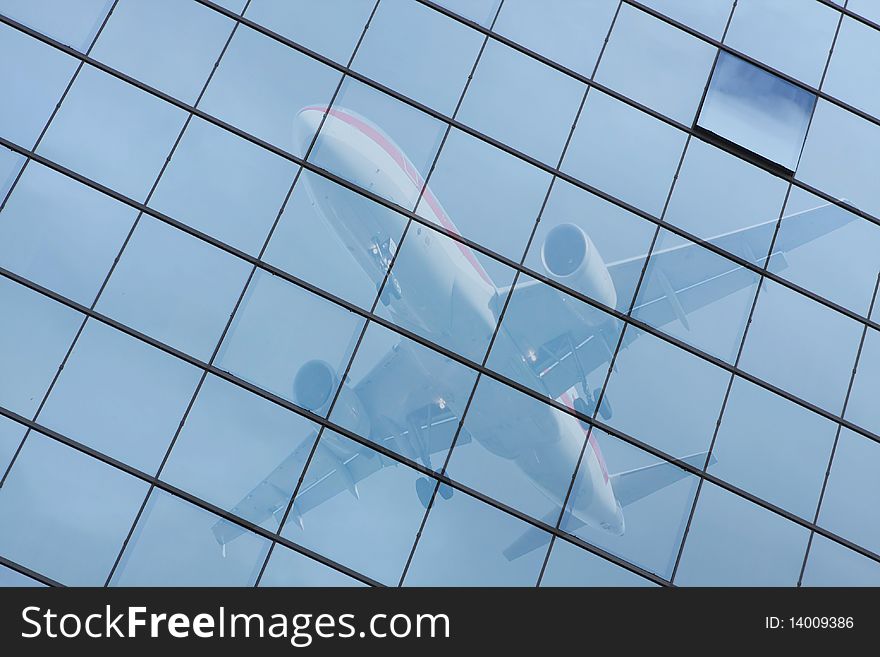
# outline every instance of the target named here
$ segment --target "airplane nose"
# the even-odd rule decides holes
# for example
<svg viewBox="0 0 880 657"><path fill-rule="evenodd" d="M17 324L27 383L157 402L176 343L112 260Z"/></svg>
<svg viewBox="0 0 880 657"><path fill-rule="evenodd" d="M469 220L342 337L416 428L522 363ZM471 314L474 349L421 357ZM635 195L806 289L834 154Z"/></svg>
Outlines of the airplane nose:
<svg viewBox="0 0 880 657"><path fill-rule="evenodd" d="M298 154L304 155L309 147L314 136L318 130L325 112L325 108L309 106L304 108L298 112L294 120L293 131L293 140Z"/></svg>

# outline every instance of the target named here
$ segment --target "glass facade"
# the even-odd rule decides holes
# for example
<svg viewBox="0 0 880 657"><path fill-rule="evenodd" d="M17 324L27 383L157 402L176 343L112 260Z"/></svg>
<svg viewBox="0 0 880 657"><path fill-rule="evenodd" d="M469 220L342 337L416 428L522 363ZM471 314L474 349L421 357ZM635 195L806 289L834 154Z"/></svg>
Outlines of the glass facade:
<svg viewBox="0 0 880 657"><path fill-rule="evenodd" d="M880 268L880 111L877 12L871 2L615 0L452 0L91 0L79 2L0 0L0 79L0 410L0 585L392 586L792 586L877 585L880 580L880 414L880 315L876 301Z"/></svg>

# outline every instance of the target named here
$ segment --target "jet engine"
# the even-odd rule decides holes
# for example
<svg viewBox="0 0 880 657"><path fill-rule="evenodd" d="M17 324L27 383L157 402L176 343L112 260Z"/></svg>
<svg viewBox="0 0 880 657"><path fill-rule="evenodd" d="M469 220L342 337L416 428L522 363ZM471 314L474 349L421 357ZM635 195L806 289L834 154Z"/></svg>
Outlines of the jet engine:
<svg viewBox="0 0 880 657"><path fill-rule="evenodd" d="M335 370L329 363L319 360L311 360L302 365L294 377L293 386L293 397L296 404L319 415L326 415L336 391L340 385L339 378ZM335 423L363 436L369 436L371 421L366 409L356 391L351 387L343 383L333 409L332 417Z"/></svg>
<svg viewBox="0 0 880 657"><path fill-rule="evenodd" d="M617 299L615 287L607 268L599 252L587 234L577 225L568 223L556 226L547 234L541 249L542 264L548 276L560 283L612 308L616 306Z"/></svg>

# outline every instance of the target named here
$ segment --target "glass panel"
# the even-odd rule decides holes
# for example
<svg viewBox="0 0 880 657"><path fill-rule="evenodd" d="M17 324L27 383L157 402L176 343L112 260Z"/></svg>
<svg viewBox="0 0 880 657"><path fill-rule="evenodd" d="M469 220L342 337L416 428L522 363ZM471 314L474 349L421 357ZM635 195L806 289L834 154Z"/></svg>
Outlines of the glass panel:
<svg viewBox="0 0 880 657"><path fill-rule="evenodd" d="M774 252L784 252L784 267L780 267L778 273L787 279L860 314L867 315L878 273L878 265L875 255L880 249L880 227L798 188L792 187L785 213L776 238Z"/></svg>
<svg viewBox="0 0 880 657"><path fill-rule="evenodd" d="M427 114L372 88L348 78L343 84L328 115L324 106L311 106L303 109L296 117L297 128L304 141L322 125L309 160L370 191L411 210L415 206L440 144L446 126Z"/></svg>
<svg viewBox="0 0 880 657"><path fill-rule="evenodd" d="M596 80L639 102L649 106L683 123L690 124L701 98L716 52L714 47L625 3L620 10L597 72Z"/></svg>
<svg viewBox="0 0 880 657"><path fill-rule="evenodd" d="M489 39L462 103L458 118L478 130L548 164L555 165L558 161L586 89L582 83L494 40Z"/></svg>
<svg viewBox="0 0 880 657"><path fill-rule="evenodd" d="M216 4L224 7L236 13L240 14L242 10L245 6L247 4L246 0L216 0Z"/></svg>
<svg viewBox="0 0 880 657"><path fill-rule="evenodd" d="M880 586L880 564L864 556L820 535L814 535L803 576L802 586L830 586L875 587Z"/></svg>
<svg viewBox="0 0 880 657"><path fill-rule="evenodd" d="M404 583L408 586L535 586L547 550L536 550L525 556L512 560L505 555L505 548L525 534L543 536L549 541L549 535L518 519L456 490L448 500L438 493L432 506ZM448 487L443 490L453 492Z"/></svg>
<svg viewBox="0 0 880 657"><path fill-rule="evenodd" d="M96 321L88 321L38 419L41 423L106 454L149 473L156 471L177 428L199 378L199 371L184 362Z"/></svg>
<svg viewBox="0 0 880 657"><path fill-rule="evenodd" d="M0 85L4 90L4 101L0 106L0 135L24 147L31 148L49 119L68 82L76 69L76 60L47 45L4 24L0 28L0 60L16 64L4 66L0 71Z"/></svg>
<svg viewBox="0 0 880 657"><path fill-rule="evenodd" d="M0 12L72 47L85 51L93 39L112 4L112 0L78 0L75 5L68 0L42 0L38 3L31 0L0 0Z"/></svg>
<svg viewBox="0 0 880 657"><path fill-rule="evenodd" d="M290 189L297 169L296 165L203 120L195 118L189 124L150 201L152 207L226 243L254 255L259 253Z"/></svg>
<svg viewBox="0 0 880 657"><path fill-rule="evenodd" d="M207 376L183 426L161 475L162 479L212 504L274 531L287 507L317 434L317 425L284 408L214 376ZM227 524L230 534L217 533L228 540L240 533L234 525Z"/></svg>
<svg viewBox="0 0 880 657"><path fill-rule="evenodd" d="M733 0L701 0L697 2L690 0L642 0L643 4L655 8L667 16L683 23L713 38L720 39L727 23L733 4Z"/></svg>
<svg viewBox="0 0 880 657"><path fill-rule="evenodd" d="M0 402L5 408L31 418L38 408L83 320L82 315L68 308L5 278L0 278L0 306L3 310L3 320L0 324L0 367L4 373L0 380Z"/></svg>
<svg viewBox="0 0 880 657"><path fill-rule="evenodd" d="M848 9L869 19L876 23L880 23L880 7L876 4L875 0L849 0L845 3ZM845 4L839 0L834 0L839 4ZM844 17L844 21L851 20Z"/></svg>
<svg viewBox="0 0 880 657"><path fill-rule="evenodd" d="M490 25L495 17L498 7L502 0L440 0L437 4L447 8L464 17L474 21L486 27Z"/></svg>
<svg viewBox="0 0 880 657"><path fill-rule="evenodd" d="M11 587L43 587L45 585L10 568L0 565L0 588Z"/></svg>
<svg viewBox="0 0 880 657"><path fill-rule="evenodd" d="M814 517L837 428L836 424L762 388L739 378L735 378L713 448L713 460L708 469L713 474L778 506L810 520Z"/></svg>
<svg viewBox="0 0 880 657"><path fill-rule="evenodd" d="M562 170L656 216L661 215L686 139L686 134L595 89L588 94L564 160Z"/></svg>
<svg viewBox="0 0 880 657"><path fill-rule="evenodd" d="M880 85L880 34L877 30L849 17L844 17L829 65L823 88L827 93L875 116L880 115L880 94L877 90ZM880 12L877 12L876 20L880 21Z"/></svg>
<svg viewBox="0 0 880 657"><path fill-rule="evenodd" d="M50 126L38 149L39 153L136 200L143 200L153 184L184 123L185 112L128 84L88 66L84 66Z"/></svg>
<svg viewBox="0 0 880 657"><path fill-rule="evenodd" d="M25 161L25 158L11 150L4 147L0 147L0 198L5 198L21 168Z"/></svg>
<svg viewBox="0 0 880 657"><path fill-rule="evenodd" d="M261 24L282 35L341 63L347 63L375 3L371 0L337 0L330 2L323 0L298 0L294 3L287 0L251 0L247 8L246 17Z"/></svg>
<svg viewBox="0 0 880 657"><path fill-rule="evenodd" d="M514 277L514 271L488 258L451 238L414 222L403 241L380 298L382 304L376 310L378 315L476 362L482 362L496 325L497 317Z"/></svg>
<svg viewBox="0 0 880 657"><path fill-rule="evenodd" d="M80 586L102 586L120 550L147 490L146 483L37 433L32 432L0 492L0 525L5 529L0 534L0 553L18 563L67 585Z"/></svg>
<svg viewBox="0 0 880 657"><path fill-rule="evenodd" d="M260 587L363 587L363 583L321 563L277 543L273 550L269 561L259 583Z"/></svg>
<svg viewBox="0 0 880 657"><path fill-rule="evenodd" d="M530 0L505 0L494 28L496 32L512 39L518 43L586 76L591 76L617 8L618 3L613 0L596 0L586 3L575 0L553 0L537 3Z"/></svg>
<svg viewBox="0 0 880 657"><path fill-rule="evenodd" d="M448 135L431 176L429 188L423 195L416 210L419 214L518 262L522 256L550 183L550 174L457 129L452 129Z"/></svg>
<svg viewBox="0 0 880 657"><path fill-rule="evenodd" d="M729 53L721 52L696 125L757 154L790 170L796 170L816 99L815 95Z"/></svg>
<svg viewBox="0 0 880 657"><path fill-rule="evenodd" d="M735 361L760 279L759 275L707 249L665 230L661 230L654 247L632 314L635 318L643 321L708 353L731 363Z"/></svg>
<svg viewBox="0 0 880 657"><path fill-rule="evenodd" d="M880 331L872 329L867 329L854 380L846 409L846 418L880 435L880 409L877 404L877 392L880 388Z"/></svg>
<svg viewBox="0 0 880 657"><path fill-rule="evenodd" d="M726 44L782 72L816 87L819 85L834 37L840 15L838 11L817 1L791 0L777 0L769 3L763 0L738 0L725 40Z"/></svg>
<svg viewBox="0 0 880 657"><path fill-rule="evenodd" d="M250 264L168 225L148 217L142 217L97 303L97 310L182 351L208 362L219 340L245 284L251 269Z"/></svg>
<svg viewBox="0 0 880 657"><path fill-rule="evenodd" d="M541 581L541 587L646 587L655 586L652 582L567 541L556 539Z"/></svg>
<svg viewBox="0 0 880 657"><path fill-rule="evenodd" d="M296 112L312 103L325 104L329 101L342 74L315 60L253 30L242 26L237 30L205 92L200 105L205 111L295 155L303 155L316 130L304 134L304 127L296 125Z"/></svg>
<svg viewBox="0 0 880 657"><path fill-rule="evenodd" d="M190 0L150 0L119 0L90 55L145 83L188 103L195 103L235 23L218 12Z"/></svg>
<svg viewBox="0 0 880 657"><path fill-rule="evenodd" d="M477 373L456 362L377 324L371 324L364 335L348 375L348 381L330 416L331 421L402 455L435 470L441 469L474 385Z"/></svg>
<svg viewBox="0 0 880 657"><path fill-rule="evenodd" d="M152 493L133 533L110 584L114 586L252 586L255 582L270 545L268 540L246 530L233 542L221 548L213 530L219 521L217 516L156 488Z"/></svg>
<svg viewBox="0 0 880 657"><path fill-rule="evenodd" d="M555 400L576 386L587 400L593 399L603 383L610 359L622 329L621 322L593 306L573 298L546 285L523 275L519 279L506 310L498 335L488 359L488 367Z"/></svg>
<svg viewBox="0 0 880 657"><path fill-rule="evenodd" d="M0 477L5 472L26 431L26 427L3 416L0 416Z"/></svg>
<svg viewBox="0 0 880 657"><path fill-rule="evenodd" d="M664 219L703 239L711 241L734 254L763 266L783 205L788 185L784 180L698 139L693 139L690 143L671 197ZM738 235L728 234L753 229Z"/></svg>
<svg viewBox="0 0 880 657"><path fill-rule="evenodd" d="M822 503L818 524L876 553L880 551L880 511L876 502L880 497L880 479L877 474L880 463L880 444L847 429L842 428Z"/></svg>
<svg viewBox="0 0 880 657"><path fill-rule="evenodd" d="M418 473L367 448L330 431L325 431L308 469L283 532L286 538L307 547L385 584L397 585L423 516L424 509L416 493Z"/></svg>
<svg viewBox="0 0 880 657"><path fill-rule="evenodd" d="M681 457L703 451L708 449L729 379L727 372L654 336L628 326L621 351L611 374L605 393L606 401L612 413L609 421L611 425L672 455Z"/></svg>
<svg viewBox="0 0 880 657"><path fill-rule="evenodd" d="M675 583L684 586L795 586L798 581L809 534L809 530L706 481L703 486L682 555Z"/></svg>
<svg viewBox="0 0 880 657"><path fill-rule="evenodd" d="M656 225L622 208L566 182L556 180L536 230L526 262L527 266L536 271L551 274L545 265L547 255L552 259L554 250L559 249L559 244L547 236L563 232L558 226L572 224L582 229L595 247L595 253L600 256L611 274L616 302L611 305L624 313L629 310L653 236L658 229ZM564 277L557 280L574 289L582 288L581 282Z"/></svg>
<svg viewBox="0 0 880 657"><path fill-rule="evenodd" d="M880 165L880 126L872 124L843 109L822 100L817 105L797 175L798 179L815 186L836 197L843 199L873 215L880 215L880 189L877 185L875 173Z"/></svg>
<svg viewBox="0 0 880 657"><path fill-rule="evenodd" d="M90 305L94 300L130 230L137 213L134 209L32 161L24 171L0 216L0 265L85 305Z"/></svg>
<svg viewBox="0 0 880 657"><path fill-rule="evenodd" d="M453 114L484 39L482 34L430 8L415 2L398 0L397 2L381 2L372 18L351 67L367 76L447 115Z"/></svg>
<svg viewBox="0 0 880 657"><path fill-rule="evenodd" d="M677 467L597 429L592 429L589 448L585 453L560 528L667 579L671 575L697 486L697 477ZM702 464L706 457L701 454L685 459L693 465Z"/></svg>
<svg viewBox="0 0 880 657"><path fill-rule="evenodd" d="M407 221L406 217L316 174L304 170L294 188L263 256L264 260L331 293L367 309L371 308Z"/></svg>
<svg viewBox="0 0 880 657"><path fill-rule="evenodd" d="M216 359L217 365L282 397L296 401L295 381L302 367L308 364L313 366L302 371L304 383L310 374L317 375L329 400L335 392L339 378L348 360L364 320L347 310L268 273L257 270L238 309ZM300 399L304 404L310 401L309 397ZM328 379L319 376L326 372Z"/></svg>
<svg viewBox="0 0 880 657"><path fill-rule="evenodd" d="M799 294L771 281L764 281L753 315L740 363L743 369L835 413L840 412L849 382L862 329L858 323Z"/></svg>

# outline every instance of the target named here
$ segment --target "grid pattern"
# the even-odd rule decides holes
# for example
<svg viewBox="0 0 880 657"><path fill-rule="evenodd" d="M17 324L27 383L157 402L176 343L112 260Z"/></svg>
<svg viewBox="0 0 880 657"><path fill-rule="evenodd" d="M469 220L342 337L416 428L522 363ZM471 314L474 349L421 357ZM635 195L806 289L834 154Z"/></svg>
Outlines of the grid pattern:
<svg viewBox="0 0 880 657"><path fill-rule="evenodd" d="M528 4L506 0L471 18L429 1L349 3L351 47L311 40L321 29L288 37L267 2L229 8L206 1L159 3L158 20L191 20L215 35L190 44L201 71L137 70L117 45L143 4L121 0L96 9L94 34L85 45L30 17L3 16L3 40L63 81L5 120L10 177L2 207L10 225L28 204L29 178L61 180L133 213L94 284L77 286L16 257L22 233L8 232L0 272L8 283L5 306L26 327L8 336L26 341L41 360L11 374L0 408L12 446L4 469L0 519L19 537L0 548L4 566L45 583L129 584L176 581L199 560L198 583L539 584L869 583L876 580L879 547L871 522L878 422L869 397L877 375L875 302L878 266L871 250L877 223L870 153L839 177L826 142L870 145L878 123L864 87L841 78L849 42L880 29L871 19L832 2L802 3L817 15L809 54L824 53L820 66L804 70L769 53L752 56L747 38L750 4L718 2L718 30L634 1L609 2L605 16L588 16L590 28L600 23L593 54L557 51L528 20ZM595 370L595 409L587 414L536 388L496 359L496 339L521 311L507 293L486 343L466 353L430 330L385 313L383 297L422 231L470 249L514 291L533 280L606 317L618 330L610 337L608 362ZM334 415L344 386L321 413L302 407L268 374L235 359L237 336L262 320L250 310L264 296L270 305L296 304L337 342L340 380L355 379L379 334L399 338L465 373L461 409L439 464L404 454ZM520 404L538 403L591 426L567 477L562 507L568 508L593 439L625 470L660 460L677 464L682 479L632 518L621 541L572 526L567 512L543 517L502 470L480 474L473 447L462 446L485 386L500 386ZM721 49L818 96L798 172L782 171L742 148L692 127ZM306 436L302 465L274 524L243 515L218 472L200 474L212 445L193 442L209 416L240 396L297 424ZM325 114L305 145L296 144L273 122L276 98L289 101L268 57L276 57L330 107L367 107L421 168L422 192L411 204L383 196L340 173L321 148ZM399 219L400 237L375 290L363 294L282 253L308 240L289 227L308 177ZM281 179L261 234L253 240L197 218L169 188L196 127L267 163L260 177ZM534 256L568 193L619 219L600 246L630 257L637 242L646 254L624 298L610 304L549 277ZM420 202L429 187L455 189L461 143L520 166L522 182L540 177L537 211L519 226L464 224L461 234L432 220ZM718 301L690 325L653 321L644 311L664 274L653 267L674 243L693 244L705 258L753 276L737 306ZM73 538L99 544L87 567L65 565L83 554L28 556L24 519L46 513L38 469L51 463L88 473L117 504L76 518ZM123 411L107 431L131 431L153 446L128 449L92 434L79 387L92 399L101 379L122 375L98 355L109 343L169 391L154 419ZM340 448L401 464L371 503L365 490L351 507L298 512L296 501L313 487L309 468ZM149 255L209 273L217 288L195 290L207 303L189 331L168 325L162 298L138 297L138 279L153 281ZM452 38L472 59L437 62L429 86L392 75L377 43L400 24L426 30L437 43ZM99 158L81 157L90 99L102 99L141 121L152 144L120 172L100 134L91 135ZM697 205L701 151L718 164L707 171L746 191L774 188L746 209L771 212L734 227L704 219L724 209ZM522 131L523 119L542 124L523 101L524 115L501 121L490 105L505 70L523 71L533 95L550 107L569 105L567 115L549 116L536 140ZM823 203L836 210L834 238L781 268L774 258L795 212ZM629 79L614 62L637 56L638 29L647 40L705 61L700 71L673 68L657 86ZM624 130L642 129L646 145L671 144L642 171L623 143L597 143L590 127L626 115ZM727 230L773 218L760 252L713 239ZM528 557L509 561L500 555L504 544L530 527L546 537ZM219 517L244 534L222 549L204 543ZM248 89L234 72L257 61L268 84ZM602 176L602 165L648 177L640 187ZM697 104L683 108L664 92L685 80ZM425 509L413 504L416 476L433 482ZM29 320L59 327L56 334L27 336ZM675 391L645 402L645 381ZM71 495L82 483L59 481L52 497ZM48 120L36 129L24 125L43 110ZM545 13L572 19L561 2ZM585 160L583 140L603 154ZM606 397L616 410L609 418L600 414ZM627 245L623 230L642 236Z"/></svg>

